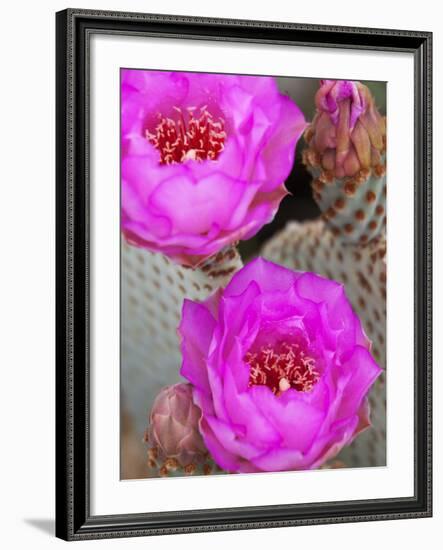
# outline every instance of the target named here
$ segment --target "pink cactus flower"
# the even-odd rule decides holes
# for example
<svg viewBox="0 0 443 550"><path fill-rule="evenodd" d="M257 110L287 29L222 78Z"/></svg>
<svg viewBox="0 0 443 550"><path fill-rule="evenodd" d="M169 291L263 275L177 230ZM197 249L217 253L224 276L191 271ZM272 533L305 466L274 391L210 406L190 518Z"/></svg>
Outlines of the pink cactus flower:
<svg viewBox="0 0 443 550"><path fill-rule="evenodd" d="M179 331L182 341L183 364L180 372L193 385L193 400L202 412L199 427L205 444L216 463L229 472L253 472L309 469L318 468L352 441L359 433L370 425L367 394L381 371L370 354L370 344L346 296L342 285L312 273L295 272L259 258L251 262L235 274L226 288L217 292L201 304L186 299Z"/></svg>
<svg viewBox="0 0 443 550"><path fill-rule="evenodd" d="M303 115L293 101L280 93L273 78L262 77L135 70L122 70L122 99L121 112L122 146L122 230L128 241L134 245L161 252L183 265L195 266L224 247L241 239L248 239L273 218L280 202L287 193L283 185L293 165L296 144L306 125Z"/></svg>
<svg viewBox="0 0 443 550"><path fill-rule="evenodd" d="M357 81L333 80L322 80L321 85L316 95L317 114L306 133L306 138L311 148L319 157L323 169L329 171L339 178L353 176L362 171L366 172L373 168L377 171L381 170L382 158L386 145L386 131L385 120L376 108L373 96L367 86Z"/></svg>
<svg viewBox="0 0 443 550"><path fill-rule="evenodd" d="M162 460L177 461L177 466L185 466L202 461L207 454L207 450L199 432L198 424L201 414L200 409L193 403L191 385L184 383L179 383L162 389L154 401L149 417L148 440L151 448L155 448Z"/></svg>

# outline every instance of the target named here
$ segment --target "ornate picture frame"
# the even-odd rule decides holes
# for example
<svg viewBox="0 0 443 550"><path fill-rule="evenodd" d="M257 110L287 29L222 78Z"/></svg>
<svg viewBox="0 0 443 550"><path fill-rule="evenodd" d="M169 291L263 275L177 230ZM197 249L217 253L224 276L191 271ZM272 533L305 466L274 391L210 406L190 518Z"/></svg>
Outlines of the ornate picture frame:
<svg viewBox="0 0 443 550"><path fill-rule="evenodd" d="M136 536L335 523L429 517L432 513L432 287L432 211L431 196L432 172L432 33L426 32L200 18L179 16L69 9L56 14L56 134L56 409L56 536L66 540ZM96 249L91 243L92 196L94 192L91 165L94 161L91 145L91 70L91 39L96 35L189 40L303 48L322 48L329 51L376 51L380 53L403 53L413 56L414 117L414 220L404 221L414 224L414 310L410 312L414 328L414 381L413 402L408 405L414 409L413 457L413 495L370 499L340 500L303 503L267 504L265 493L262 501L253 506L139 512L95 515L91 506L91 481L94 471L91 467L92 439L98 435L91 427L93 403L91 387L94 366L91 330L93 260Z"/></svg>

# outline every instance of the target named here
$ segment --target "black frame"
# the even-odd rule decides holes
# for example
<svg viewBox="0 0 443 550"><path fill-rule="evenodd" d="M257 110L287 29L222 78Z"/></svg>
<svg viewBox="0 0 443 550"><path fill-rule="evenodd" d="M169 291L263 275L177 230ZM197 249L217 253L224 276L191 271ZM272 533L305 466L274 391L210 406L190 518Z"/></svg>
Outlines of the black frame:
<svg viewBox="0 0 443 550"><path fill-rule="evenodd" d="M74 9L69 9L56 14L56 255L56 409L56 536L67 540L274 527L341 522L428 517L432 515L432 446L431 387L432 325L431 155L432 33L423 32L216 19ZM339 48L368 49L413 53L415 70L415 310L415 493L413 497L309 504L249 507L224 509L102 516L91 516L89 507L89 181L89 40L92 33L158 36Z"/></svg>

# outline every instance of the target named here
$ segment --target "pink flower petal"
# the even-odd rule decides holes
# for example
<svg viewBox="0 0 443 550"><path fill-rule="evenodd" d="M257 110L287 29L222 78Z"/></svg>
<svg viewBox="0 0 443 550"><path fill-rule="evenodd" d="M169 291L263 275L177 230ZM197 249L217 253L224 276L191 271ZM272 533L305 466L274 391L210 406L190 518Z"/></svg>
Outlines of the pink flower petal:
<svg viewBox="0 0 443 550"><path fill-rule="evenodd" d="M181 348L183 356L183 361L180 373L191 382L194 386L203 388L209 392L209 386L208 375L205 364L214 329L216 324L215 320L205 306L195 303L189 300L185 300L183 305L182 314L182 320L178 328L179 333L182 339ZM199 328L198 332L194 329L197 325Z"/></svg>

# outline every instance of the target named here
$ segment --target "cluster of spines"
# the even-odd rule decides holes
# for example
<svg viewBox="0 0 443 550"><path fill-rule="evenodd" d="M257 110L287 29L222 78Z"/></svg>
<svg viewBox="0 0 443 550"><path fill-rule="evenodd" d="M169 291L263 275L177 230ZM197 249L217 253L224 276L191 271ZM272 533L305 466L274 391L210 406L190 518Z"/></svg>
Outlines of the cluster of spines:
<svg viewBox="0 0 443 550"><path fill-rule="evenodd" d="M166 457L156 445L149 445L147 450L146 459L146 465L151 477L169 477L182 476L211 475L223 472L213 460L207 452L205 455L196 455L195 460L182 465L176 457ZM144 443L149 444L149 435L147 429L143 438Z"/></svg>

